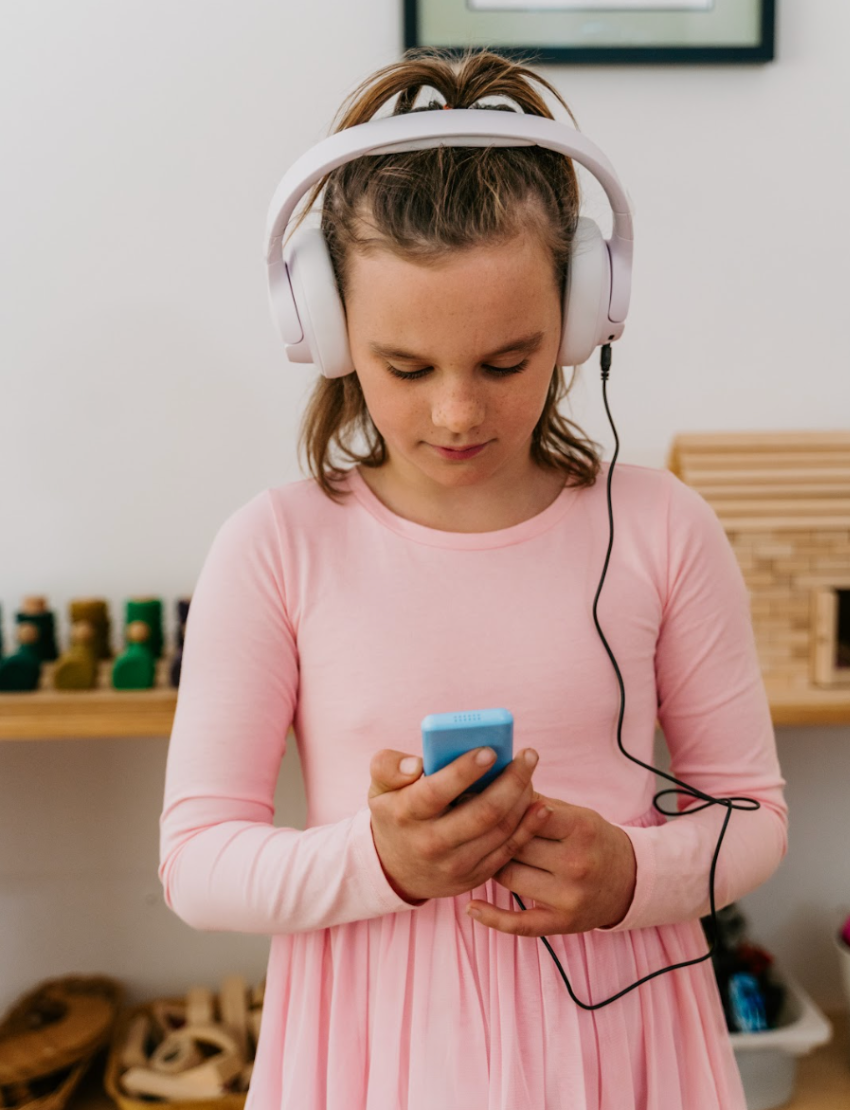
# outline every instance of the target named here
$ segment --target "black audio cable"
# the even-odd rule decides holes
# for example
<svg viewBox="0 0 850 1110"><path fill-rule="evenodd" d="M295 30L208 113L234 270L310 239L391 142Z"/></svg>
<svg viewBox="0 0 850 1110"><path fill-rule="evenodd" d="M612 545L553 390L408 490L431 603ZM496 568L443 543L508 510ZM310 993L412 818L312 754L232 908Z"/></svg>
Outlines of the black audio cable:
<svg viewBox="0 0 850 1110"><path fill-rule="evenodd" d="M622 729L625 707L625 691L622 676L615 658L601 629L597 616L597 605L607 571L613 544L614 532L611 493L611 481L619 449L619 440L607 399L607 384L611 362L611 347L609 343L602 346L600 362L604 405L615 439L615 449L607 475L607 496L609 527L609 543L602 573L593 604L593 615L596 628L615 670L620 690L620 706L617 730L617 743L624 755L641 766L658 774L682 788L660 791L653 797L653 804L658 811L668 816L679 817L698 812L713 804L725 805L727 811L711 864L709 886L713 939L718 936L714 890L716 866L720 848L733 809L752 811L760 808L759 801L746 797L716 798L630 755L622 745ZM715 950L714 942L705 955L660 969L644 977L605 1000L592 1004L584 1003L576 997L559 961L545 936L540 936L543 942L555 962L572 1000L583 1009L594 1010L610 1003L649 980L664 973L698 963L710 958ZM705 804L684 812L664 810L657 801L666 794L680 794L703 799ZM511 892L522 910L527 909L517 894ZM752 805L736 805L735 802L748 802Z"/></svg>

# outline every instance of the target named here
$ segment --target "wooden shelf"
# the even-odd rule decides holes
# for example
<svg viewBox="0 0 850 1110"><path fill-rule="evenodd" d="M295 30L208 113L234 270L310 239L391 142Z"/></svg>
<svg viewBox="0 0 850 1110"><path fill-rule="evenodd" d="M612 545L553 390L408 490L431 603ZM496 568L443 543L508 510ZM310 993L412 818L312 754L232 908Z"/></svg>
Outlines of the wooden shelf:
<svg viewBox="0 0 850 1110"><path fill-rule="evenodd" d="M850 688L813 690L776 689L767 684L767 690L773 723L778 726L835 725L850 724Z"/></svg>
<svg viewBox="0 0 850 1110"><path fill-rule="evenodd" d="M158 662L157 686L150 690L115 690L109 686L110 663L101 664L100 685L94 690L58 691L51 687L52 664L44 664L41 688L36 691L0 694L0 741L141 737L170 737L177 700L177 690L168 685L168 659ZM772 717L775 726L813 726L850 724L850 688L813 692L767 688Z"/></svg>
<svg viewBox="0 0 850 1110"><path fill-rule="evenodd" d="M52 674L55 664L45 664L42 669L41 684L38 690L0 694L0 740L74 739L170 736L177 699L177 690L168 684L169 658L157 663L156 687L148 690L115 690L110 683L111 661L101 662L98 687L91 690L57 690L52 687Z"/></svg>

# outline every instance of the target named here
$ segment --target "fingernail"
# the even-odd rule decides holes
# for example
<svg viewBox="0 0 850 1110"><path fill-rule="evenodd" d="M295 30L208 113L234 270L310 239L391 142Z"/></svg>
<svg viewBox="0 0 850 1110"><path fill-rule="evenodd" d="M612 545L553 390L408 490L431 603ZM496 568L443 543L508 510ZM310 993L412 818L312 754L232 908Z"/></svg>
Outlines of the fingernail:
<svg viewBox="0 0 850 1110"><path fill-rule="evenodd" d="M418 758L414 757L405 757L399 764L401 772L407 775L407 774L411 774L418 770L419 762Z"/></svg>
<svg viewBox="0 0 850 1110"><path fill-rule="evenodd" d="M485 748L478 752L475 758L475 762L479 765L486 765L491 763L495 758L495 752L489 748Z"/></svg>
<svg viewBox="0 0 850 1110"><path fill-rule="evenodd" d="M527 750L524 755L525 763L530 767L534 767L538 761L538 754L532 750Z"/></svg>

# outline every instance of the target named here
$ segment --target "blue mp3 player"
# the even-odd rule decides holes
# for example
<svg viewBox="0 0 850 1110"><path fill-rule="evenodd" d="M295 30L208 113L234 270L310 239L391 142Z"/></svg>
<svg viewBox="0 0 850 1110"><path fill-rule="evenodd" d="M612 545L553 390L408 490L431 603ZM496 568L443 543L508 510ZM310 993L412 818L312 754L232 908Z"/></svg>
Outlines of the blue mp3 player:
<svg viewBox="0 0 850 1110"><path fill-rule="evenodd" d="M468 787L466 793L479 793L489 785L513 759L513 715L503 707L473 711L430 714L421 721L424 775L433 774L466 752L481 747L491 747L496 753L496 762L478 779Z"/></svg>

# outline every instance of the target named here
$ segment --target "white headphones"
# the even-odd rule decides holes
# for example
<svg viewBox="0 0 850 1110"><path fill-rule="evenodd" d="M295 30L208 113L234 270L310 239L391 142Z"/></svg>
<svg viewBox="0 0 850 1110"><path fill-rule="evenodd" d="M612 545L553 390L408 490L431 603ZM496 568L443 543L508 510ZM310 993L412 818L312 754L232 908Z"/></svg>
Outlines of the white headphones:
<svg viewBox="0 0 850 1110"><path fill-rule="evenodd" d="M611 239L605 240L594 220L580 216L565 283L559 366L577 366L587 361L596 347L621 337L630 301L633 248L632 208L629 197L604 153L582 134L560 122L541 116L490 109L455 109L403 113L350 127L325 138L298 158L278 184L268 210L264 248L271 313L292 362L315 364L325 377L336 378L355 372L349 347L344 306L340 299L328 250L320 228L300 226L282 250L283 234L299 200L318 179L339 165L359 157L445 146L519 146L536 145L563 153L583 165L602 185L614 213Z"/></svg>

